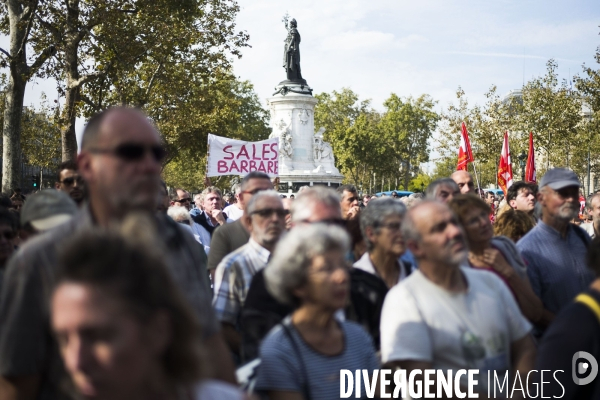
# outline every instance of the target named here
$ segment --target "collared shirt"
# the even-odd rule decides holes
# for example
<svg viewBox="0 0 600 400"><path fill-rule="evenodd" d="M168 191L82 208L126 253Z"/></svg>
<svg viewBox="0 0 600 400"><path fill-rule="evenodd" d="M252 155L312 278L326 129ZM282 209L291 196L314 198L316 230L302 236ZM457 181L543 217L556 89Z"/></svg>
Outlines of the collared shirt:
<svg viewBox="0 0 600 400"><path fill-rule="evenodd" d="M203 246L207 255L209 253L212 236L203 226L195 222L191 227L194 234L198 236L200 242ZM194 215L200 218L205 218L207 222L210 226L217 227L220 225L218 224L214 224L211 219L206 212L200 210L196 213ZM234 222L227 218L225 223Z"/></svg>
<svg viewBox="0 0 600 400"><path fill-rule="evenodd" d="M55 281L58 248L66 240L73 237L83 230L95 226L89 206L84 206L70 221L25 243L13 257L7 266L0 298L0 376L14 376L41 375L42 381L38 399L61 399L59 385L64 375L64 370L56 342L51 333L49 304ZM158 231L165 244L165 261L174 281L188 300L198 316L205 338L218 332L219 326L210 305L210 290L206 267L207 260L201 246L175 222L164 216L157 216Z"/></svg>
<svg viewBox="0 0 600 400"><path fill-rule="evenodd" d="M213 300L213 304L218 320L232 324L237 326L241 309L245 301L250 285L253 276L267 265L270 255L269 251L250 238L249 242L224 258L215 271L215 294Z"/></svg>
<svg viewBox="0 0 600 400"><path fill-rule="evenodd" d="M587 268L586 263L587 246L589 242L587 233L580 228L571 224L568 225L566 238L562 237L560 233L540 220L537 225L518 242L517 246L527 265L527 271L533 290L542 301L545 308L551 312L556 313L569 303L580 293L586 290L594 278L593 272Z"/></svg>
<svg viewBox="0 0 600 400"><path fill-rule="evenodd" d="M368 252L365 252L359 260L352 265L356 268L363 270L379 277L381 277L375 268L371 260ZM400 271L398 278L398 283L404 279L408 274L407 268L402 261L399 257L397 261Z"/></svg>

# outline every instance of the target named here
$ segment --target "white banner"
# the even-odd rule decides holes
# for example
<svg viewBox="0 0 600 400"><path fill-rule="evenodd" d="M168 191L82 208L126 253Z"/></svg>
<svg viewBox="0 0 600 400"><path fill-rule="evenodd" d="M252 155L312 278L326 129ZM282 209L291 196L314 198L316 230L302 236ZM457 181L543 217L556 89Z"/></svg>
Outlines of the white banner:
<svg viewBox="0 0 600 400"><path fill-rule="evenodd" d="M272 177L278 177L279 142L277 137L259 142L249 142L221 137L209 133L208 138L208 171L207 176L238 175L243 176L253 171L258 171L263 172Z"/></svg>

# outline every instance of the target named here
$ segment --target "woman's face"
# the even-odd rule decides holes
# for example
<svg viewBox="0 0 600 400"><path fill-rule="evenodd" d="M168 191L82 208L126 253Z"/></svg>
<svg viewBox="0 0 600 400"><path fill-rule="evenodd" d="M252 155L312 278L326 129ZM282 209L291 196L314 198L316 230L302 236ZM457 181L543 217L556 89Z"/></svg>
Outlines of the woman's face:
<svg viewBox="0 0 600 400"><path fill-rule="evenodd" d="M314 258L308 270L308 280L306 285L297 292L303 303L311 303L315 304L334 312L346 306L349 294L349 276L348 271L349 267L344 254L340 251L334 250Z"/></svg>
<svg viewBox="0 0 600 400"><path fill-rule="evenodd" d="M134 393L138 394L151 379L152 370L157 371L159 360L155 346L149 345L152 341L143 325L126 311L122 302L107 293L89 285L74 283L63 283L56 290L52 299L52 325L65 366L78 390L85 398L104 399L121 399L132 398Z"/></svg>
<svg viewBox="0 0 600 400"><path fill-rule="evenodd" d="M464 225L465 232L469 243L488 241L493 237L493 230L488 213L484 210L478 208L474 208L466 212L465 216L462 220Z"/></svg>
<svg viewBox="0 0 600 400"><path fill-rule="evenodd" d="M380 249L396 258L400 257L404 253L406 249L404 240L400 230L402 222L402 217L398 215L392 215L385 218L382 224L378 226L378 230L372 230L369 236L369 240L373 243L374 249Z"/></svg>

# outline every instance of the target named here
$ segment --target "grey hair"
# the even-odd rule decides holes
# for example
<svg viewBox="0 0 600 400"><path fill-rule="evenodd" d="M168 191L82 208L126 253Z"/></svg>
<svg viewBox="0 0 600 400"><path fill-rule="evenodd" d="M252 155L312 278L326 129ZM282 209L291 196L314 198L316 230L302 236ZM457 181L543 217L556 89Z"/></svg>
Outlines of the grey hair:
<svg viewBox="0 0 600 400"><path fill-rule="evenodd" d="M268 190L264 191L260 191L254 194L246 206L245 214L249 216L255 211L257 203L261 200L265 198L275 198L281 202L281 197L280 199L279 193L274 190Z"/></svg>
<svg viewBox="0 0 600 400"><path fill-rule="evenodd" d="M235 195L239 195L241 192L241 185L239 184L234 184L232 187L232 191L234 194Z"/></svg>
<svg viewBox="0 0 600 400"><path fill-rule="evenodd" d="M437 197L440 186L448 186L452 187L456 191L461 191L455 181L451 178L441 178L435 180L428 185L425 192L425 199L435 200Z"/></svg>
<svg viewBox="0 0 600 400"><path fill-rule="evenodd" d="M380 229L380 227L389 216L397 215L404 218L407 208L402 202L392 198L383 198L381 199L372 200L366 208L361 211L360 216L360 225L361 233L367 246L367 250L370 251L373 249L373 243L368 238L366 232L369 227L374 229L377 234Z"/></svg>
<svg viewBox="0 0 600 400"><path fill-rule="evenodd" d="M346 254L350 251L350 239L346 231L339 227L322 224L313 224L305 227L292 229L289 233L280 240L274 251L270 262L265 269L264 275L266 287L270 294L279 302L298 307L300 303L298 298L292 292L307 283L308 277L308 270L314 258L336 250Z"/></svg>
<svg viewBox="0 0 600 400"><path fill-rule="evenodd" d="M595 192L594 194L590 195L586 201L586 209L588 210L592 210L592 202L594 198L599 197L600 197L600 192Z"/></svg>
<svg viewBox="0 0 600 400"><path fill-rule="evenodd" d="M178 221L185 220L189 221L191 227L193 220L189 212L185 207L181 206L170 206L167 211L167 215L171 217L173 220Z"/></svg>
<svg viewBox="0 0 600 400"><path fill-rule="evenodd" d="M216 187L212 186L209 186L202 191L200 195L201 195L201 203L203 203L206 196L211 193L215 193L219 195L220 198L223 198L221 190Z"/></svg>
<svg viewBox="0 0 600 400"><path fill-rule="evenodd" d="M321 207L332 208L336 207L341 210L341 206L340 205L341 199L340 195L333 190L322 186L314 186L302 191L296 198L291 207L291 214L292 222L299 222L308 219L312 213L311 206L315 203L319 203Z"/></svg>

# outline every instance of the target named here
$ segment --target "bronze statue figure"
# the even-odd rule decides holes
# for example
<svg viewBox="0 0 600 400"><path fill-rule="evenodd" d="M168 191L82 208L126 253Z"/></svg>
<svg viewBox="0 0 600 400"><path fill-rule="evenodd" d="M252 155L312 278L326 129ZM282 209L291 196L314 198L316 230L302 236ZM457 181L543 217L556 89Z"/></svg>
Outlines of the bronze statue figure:
<svg viewBox="0 0 600 400"><path fill-rule="evenodd" d="M300 66L300 52L299 47L301 39L297 27L297 23L295 19L290 20L288 27L287 16L284 19L285 26L288 31L288 35L285 40L283 64L287 74L287 80L292 81L305 82L302 77Z"/></svg>

